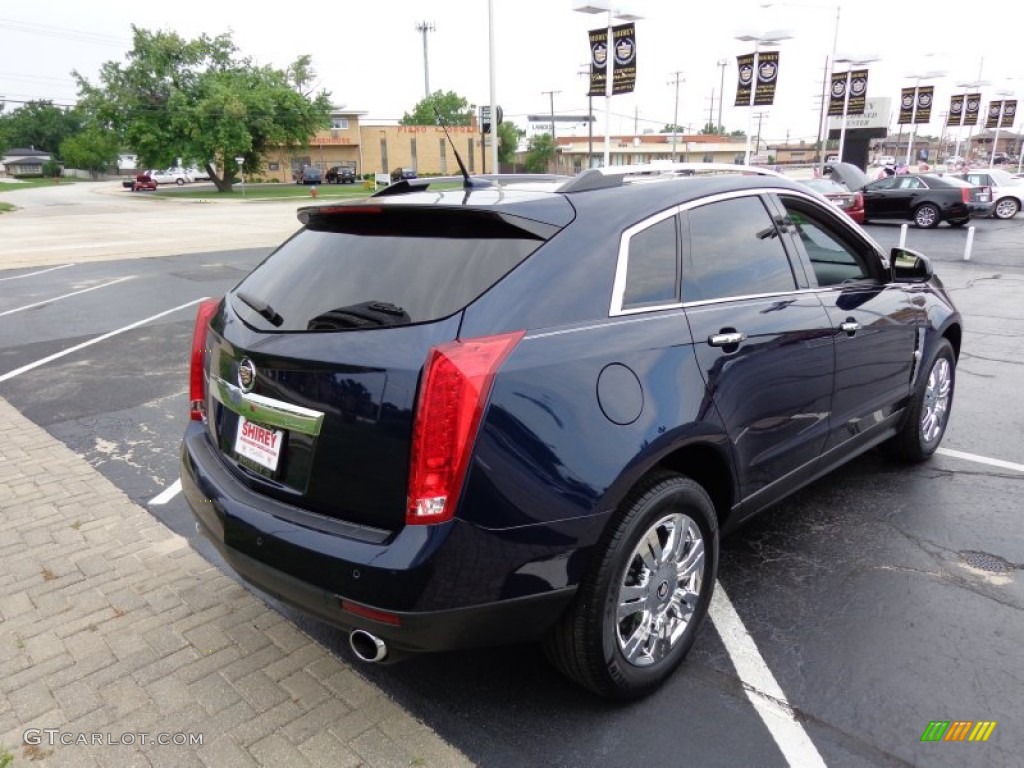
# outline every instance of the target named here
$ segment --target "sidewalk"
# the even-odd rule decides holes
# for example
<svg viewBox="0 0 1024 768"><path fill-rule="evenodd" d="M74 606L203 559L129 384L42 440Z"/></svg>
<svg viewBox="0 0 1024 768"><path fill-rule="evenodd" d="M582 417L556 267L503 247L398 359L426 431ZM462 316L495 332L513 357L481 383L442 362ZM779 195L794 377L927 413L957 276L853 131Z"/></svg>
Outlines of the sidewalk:
<svg viewBox="0 0 1024 768"><path fill-rule="evenodd" d="M194 552L183 538L171 532L87 464L0 398L0 615L0 765L6 753L15 756L14 766L191 766L225 768L249 766L445 766L470 766L471 762L349 667Z"/></svg>

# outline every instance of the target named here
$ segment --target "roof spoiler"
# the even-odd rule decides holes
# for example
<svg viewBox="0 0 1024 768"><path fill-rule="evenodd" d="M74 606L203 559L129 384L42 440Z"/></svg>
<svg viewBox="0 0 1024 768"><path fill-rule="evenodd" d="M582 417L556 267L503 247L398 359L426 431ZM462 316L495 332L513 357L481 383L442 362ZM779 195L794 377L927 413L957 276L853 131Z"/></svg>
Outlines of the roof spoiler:
<svg viewBox="0 0 1024 768"><path fill-rule="evenodd" d="M466 180L461 176L442 176L412 179L406 179L395 182L374 193L371 197L380 197L405 194L417 191L424 191L433 185L442 184L462 184ZM471 178L489 182L493 185L505 185L521 183L549 183L568 182L572 177L550 174L475 174Z"/></svg>

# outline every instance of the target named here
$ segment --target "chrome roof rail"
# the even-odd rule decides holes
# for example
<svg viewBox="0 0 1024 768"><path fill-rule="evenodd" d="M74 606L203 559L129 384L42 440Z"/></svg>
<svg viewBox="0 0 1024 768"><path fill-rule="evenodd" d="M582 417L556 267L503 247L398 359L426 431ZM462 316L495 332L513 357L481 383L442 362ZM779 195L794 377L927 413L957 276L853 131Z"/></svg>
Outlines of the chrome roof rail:
<svg viewBox="0 0 1024 768"><path fill-rule="evenodd" d="M685 163L656 162L647 164L612 166L590 169L582 172L556 190L565 193L586 191L618 187L628 183L663 180L690 176L728 173L786 178L783 174L765 167L719 163Z"/></svg>

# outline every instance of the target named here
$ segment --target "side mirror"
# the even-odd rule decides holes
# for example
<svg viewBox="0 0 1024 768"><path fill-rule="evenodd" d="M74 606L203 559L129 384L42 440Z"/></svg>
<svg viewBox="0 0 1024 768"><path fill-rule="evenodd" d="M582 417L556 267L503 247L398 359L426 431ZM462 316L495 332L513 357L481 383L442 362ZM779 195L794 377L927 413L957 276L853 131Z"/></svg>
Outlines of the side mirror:
<svg viewBox="0 0 1024 768"><path fill-rule="evenodd" d="M893 282L926 282L933 277L934 271L930 259L918 252L907 248L893 247L890 253L890 261Z"/></svg>

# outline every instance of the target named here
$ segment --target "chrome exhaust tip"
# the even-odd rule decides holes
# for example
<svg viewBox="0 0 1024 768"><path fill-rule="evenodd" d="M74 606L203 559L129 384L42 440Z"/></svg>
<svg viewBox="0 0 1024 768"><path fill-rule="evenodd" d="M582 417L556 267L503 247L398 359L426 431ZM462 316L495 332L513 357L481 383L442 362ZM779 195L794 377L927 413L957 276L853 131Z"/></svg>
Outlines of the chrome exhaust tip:
<svg viewBox="0 0 1024 768"><path fill-rule="evenodd" d="M349 636L350 647L355 655L362 661L369 663L378 663L384 661L388 654L388 649L384 641L380 638L364 630L358 629L351 632Z"/></svg>

